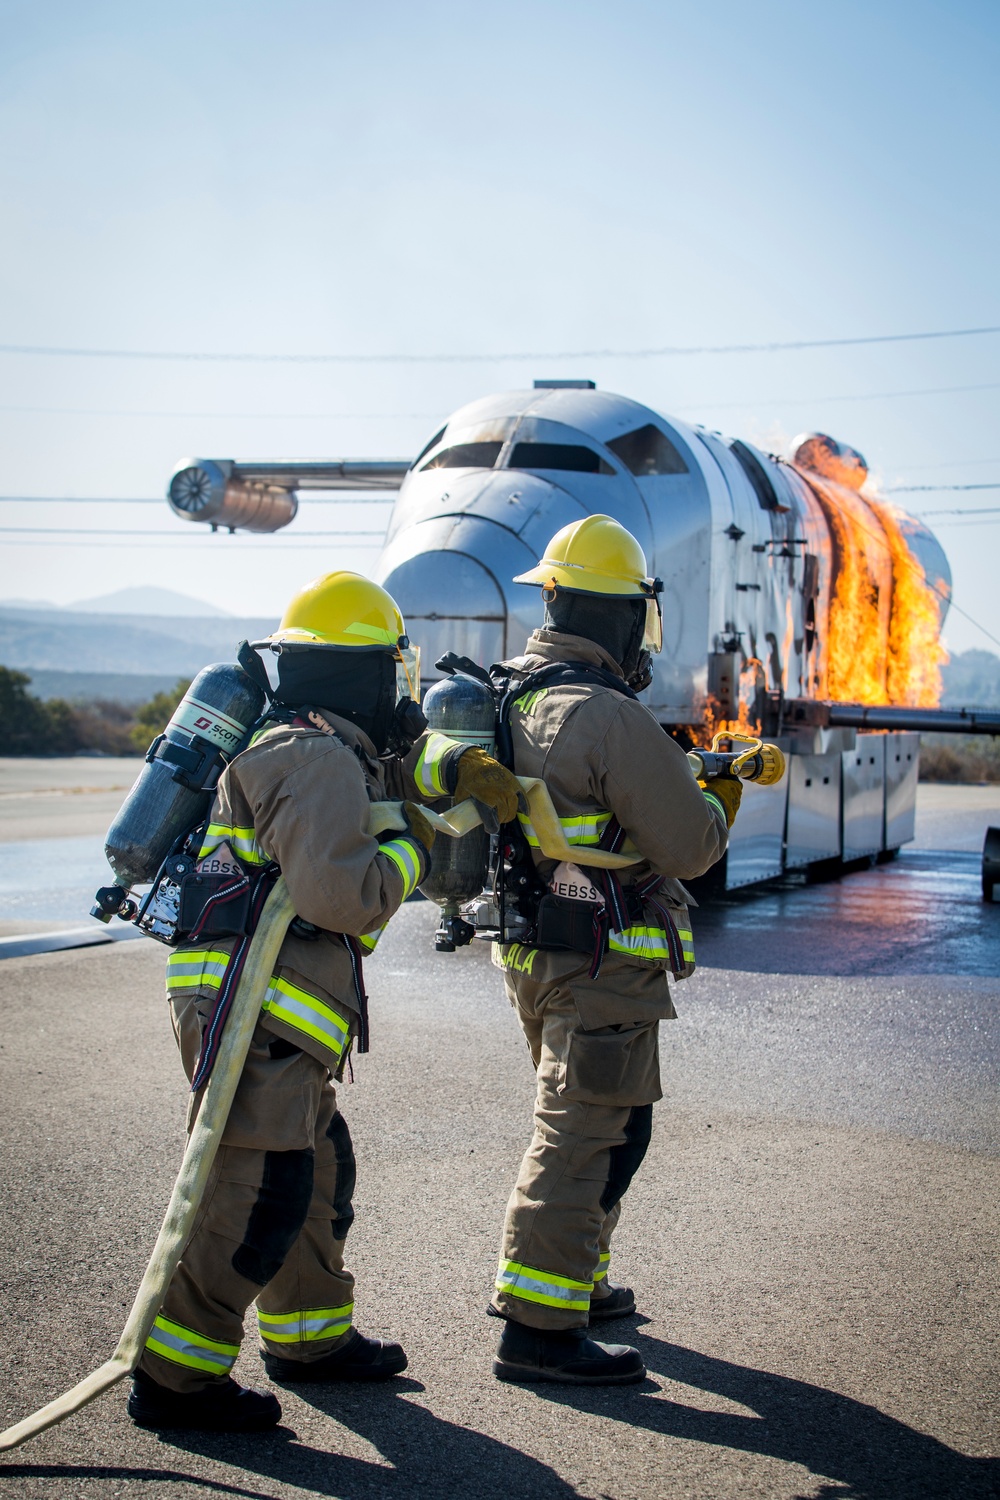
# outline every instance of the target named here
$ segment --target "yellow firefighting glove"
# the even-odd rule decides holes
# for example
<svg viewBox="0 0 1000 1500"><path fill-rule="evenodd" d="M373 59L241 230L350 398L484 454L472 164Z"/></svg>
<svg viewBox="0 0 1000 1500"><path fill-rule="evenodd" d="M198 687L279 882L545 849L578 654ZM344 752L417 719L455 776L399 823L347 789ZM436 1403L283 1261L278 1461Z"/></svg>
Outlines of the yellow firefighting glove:
<svg viewBox="0 0 1000 1500"><path fill-rule="evenodd" d="M501 764L479 747L473 746L463 752L457 764L457 778L454 796L457 802L472 798L495 811L500 823L512 821L517 813L520 787L516 777Z"/></svg>
<svg viewBox="0 0 1000 1500"><path fill-rule="evenodd" d="M411 801L407 801L402 804L403 812L407 820L408 830L425 848L430 853L435 842L436 832L424 814L419 805Z"/></svg>
<svg viewBox="0 0 1000 1500"><path fill-rule="evenodd" d="M720 776L712 779L710 784L700 779L698 784L705 790L709 790L722 806L725 814L728 829L732 827L741 802L742 792L742 782L736 778L729 776Z"/></svg>

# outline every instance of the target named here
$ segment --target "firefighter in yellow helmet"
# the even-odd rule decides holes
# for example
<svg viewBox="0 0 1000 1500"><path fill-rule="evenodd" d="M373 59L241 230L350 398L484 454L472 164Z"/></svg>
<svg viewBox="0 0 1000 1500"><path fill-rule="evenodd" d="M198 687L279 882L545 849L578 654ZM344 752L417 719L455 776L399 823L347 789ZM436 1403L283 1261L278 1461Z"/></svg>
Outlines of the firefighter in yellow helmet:
<svg viewBox="0 0 1000 1500"><path fill-rule="evenodd" d="M242 1339L244 1313L254 1301L265 1369L276 1383L385 1379L406 1368L400 1344L365 1337L353 1327L353 1277L343 1261L356 1170L351 1139L334 1091L352 1048L367 1050L368 1022L363 963L390 917L428 873L434 835L418 804L448 794L477 797L506 819L514 815L518 787L511 774L479 750L429 732L417 706L416 664L397 605L385 590L355 573L336 572L316 580L293 598L277 630L266 640L241 649L240 660L272 699L263 728L223 774L196 852L204 872L248 874L258 908L279 866L299 913L282 946L196 1227L171 1283L135 1376L127 1409L135 1422L146 1427L251 1430L273 1426L282 1414L275 1395L242 1388L229 1377ZM168 960L167 987L174 1028L192 1089L190 1116L193 1123L254 921L237 925L209 902ZM403 799L409 827L378 840L368 832L370 802L387 798Z"/></svg>
<svg viewBox="0 0 1000 1500"><path fill-rule="evenodd" d="M558 864L542 856L529 817L520 814L509 846L518 877L509 888L532 892L518 903L528 928L522 942L496 945L495 958L532 1053L537 1079L535 1130L508 1205L492 1311L506 1320L493 1370L501 1380L616 1384L640 1380L645 1372L638 1350L589 1338L589 1326L635 1312L633 1292L608 1280L611 1240L624 1194L649 1145L653 1102L659 1099L658 1021L675 1016L666 975L684 976L693 969L693 943L682 880L702 874L722 855L741 792L737 781L718 793L699 786L682 751L635 695L651 682L651 655L661 648L660 582L649 577L641 546L627 530L607 516L594 515L558 531L537 567L514 580L542 586L546 623L529 638L525 656L504 665L510 675L508 752L518 775L544 778L569 843L580 847L577 861ZM638 862L617 871L588 866L588 847L622 852L637 851Z"/></svg>

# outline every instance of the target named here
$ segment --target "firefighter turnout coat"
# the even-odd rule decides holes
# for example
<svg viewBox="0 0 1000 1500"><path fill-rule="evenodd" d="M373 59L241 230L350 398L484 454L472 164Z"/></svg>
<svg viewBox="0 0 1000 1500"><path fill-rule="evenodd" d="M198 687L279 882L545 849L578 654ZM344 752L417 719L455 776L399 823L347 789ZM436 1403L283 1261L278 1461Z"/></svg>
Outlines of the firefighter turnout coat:
<svg viewBox="0 0 1000 1500"><path fill-rule="evenodd" d="M432 801L448 791L453 766L466 747L436 732L425 732L405 758L377 758L368 737L349 721L323 709L319 713L335 734L313 726L278 724L266 730L223 774L198 856L204 869L218 874L237 861L248 873L258 873L271 862L280 866L300 918L314 930L294 924L281 949L260 1021L264 1028L323 1062L336 1077L342 1069L351 1042L362 1026L365 1008L361 960L374 949L387 922L426 875L429 857L420 841L406 832L378 841L367 832L370 804L387 798ZM237 939L206 939L180 945L167 960L167 989L188 1076L193 1075Z"/></svg>
<svg viewBox="0 0 1000 1500"><path fill-rule="evenodd" d="M361 957L373 948L386 923L427 872L427 851L408 832L375 839L368 832L369 806L389 796L430 802L450 789L453 765L466 747L439 734L425 733L405 758L377 759L371 741L347 720L321 710L314 726L279 724L267 729L224 771L203 838L200 863L209 872L258 872L280 865L300 918L312 928L289 931L278 958L198 1217L146 1345L140 1367L161 1385L186 1394L227 1378L239 1353L245 1312L254 1301L262 1346L272 1354L305 1363L320 1361L353 1337L354 1278L344 1261L345 1241L353 1218L354 1152L334 1088L354 1039L363 1034L365 1010ZM167 996L188 1079L201 1076L231 966L238 964L239 938L183 943L168 958ZM189 1124L198 1110L202 1089L192 1090Z"/></svg>
<svg viewBox="0 0 1000 1500"><path fill-rule="evenodd" d="M534 1135L508 1206L494 1307L512 1320L552 1329L586 1325L591 1299L606 1295L611 1235L620 1213L620 1201L649 1144L652 1105L661 1095L658 1055L658 1022L674 1016L667 973L689 974L695 959L683 880L706 872L727 848L726 816L718 799L698 785L685 755L642 703L598 681L552 685L518 696L516 677L553 663L584 664L622 676L611 656L589 639L543 628L530 636L525 656L505 665L515 672L510 722L515 772L544 780L569 843L580 850L576 868L543 858L528 816L520 816L542 882L564 897L598 895L599 871L587 868L587 849L630 841L640 862L617 873L624 898L616 920L605 924L604 955L510 943L496 946L494 953L535 1063L538 1089Z"/></svg>

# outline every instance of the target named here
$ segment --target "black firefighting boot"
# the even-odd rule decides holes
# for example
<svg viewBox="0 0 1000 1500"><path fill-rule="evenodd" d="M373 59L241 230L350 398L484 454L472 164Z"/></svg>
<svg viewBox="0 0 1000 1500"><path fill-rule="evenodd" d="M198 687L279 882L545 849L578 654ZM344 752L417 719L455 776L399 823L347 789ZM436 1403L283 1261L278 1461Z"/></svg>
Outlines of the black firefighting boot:
<svg viewBox="0 0 1000 1500"><path fill-rule="evenodd" d="M600 1343L589 1338L585 1328L557 1331L537 1329L507 1319L492 1370L498 1379L513 1382L556 1382L585 1385L634 1383L644 1378L646 1371L639 1352L630 1346Z"/></svg>
<svg viewBox="0 0 1000 1500"><path fill-rule="evenodd" d="M635 1293L628 1287L610 1285L606 1295L601 1297L591 1296L589 1311L589 1320L590 1324L600 1321L626 1317L636 1313Z"/></svg>
<svg viewBox="0 0 1000 1500"><path fill-rule="evenodd" d="M291 1384L317 1382L327 1383L345 1381L375 1381L387 1379L403 1371L407 1366L407 1356L398 1343L368 1338L353 1329L351 1336L336 1350L324 1358L310 1363L283 1358L261 1350L261 1357L270 1380L280 1384Z"/></svg>
<svg viewBox="0 0 1000 1500"><path fill-rule="evenodd" d="M128 1414L137 1426L158 1430L182 1429L193 1430L247 1432L271 1428L281 1420L281 1407L275 1395L242 1387L229 1377L225 1382L214 1383L195 1393L179 1393L162 1386L142 1370L135 1370L127 1406Z"/></svg>

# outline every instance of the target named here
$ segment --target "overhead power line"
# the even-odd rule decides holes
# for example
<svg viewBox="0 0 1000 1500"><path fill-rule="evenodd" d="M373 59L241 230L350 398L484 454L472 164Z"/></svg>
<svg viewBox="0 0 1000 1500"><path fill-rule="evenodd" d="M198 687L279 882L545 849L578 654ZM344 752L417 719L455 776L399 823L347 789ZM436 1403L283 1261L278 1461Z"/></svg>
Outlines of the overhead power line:
<svg viewBox="0 0 1000 1500"><path fill-rule="evenodd" d="M76 550L91 550L117 548L138 549L139 543L117 540L112 532L110 539L90 532L90 540L75 539L62 541L55 535L52 540L39 538L17 537L5 541L5 546L12 547L19 546L60 548ZM190 539L160 540L157 545L158 550L169 549L192 550ZM293 539L282 542L279 551L306 550L316 552L316 541L299 543ZM227 550L249 550L259 543L227 537L226 544ZM374 549L381 546L383 538L379 533L379 540L361 540L355 544L360 549ZM247 533L239 533L242 538Z"/></svg>
<svg viewBox="0 0 1000 1500"><path fill-rule="evenodd" d="M369 420L414 420L431 421L440 419L440 413L315 413L296 412L280 413L154 410L142 409L68 408L59 407L0 405L0 412L15 414L40 414L90 416L232 420L322 420L326 421Z"/></svg>
<svg viewBox="0 0 1000 1500"><path fill-rule="evenodd" d="M933 517L960 516L987 516L1000 514L1000 507L987 507L989 508L944 510L935 510L917 513L921 519Z"/></svg>
<svg viewBox="0 0 1000 1500"><path fill-rule="evenodd" d="M677 356L762 353L946 339L1000 334L1000 324L971 328L802 340L792 340L710 346L665 346L636 349L598 349L485 353L277 353L141 350L0 344L0 353L31 356L195 362L323 364L442 364L518 362L607 358L640 359Z"/></svg>
<svg viewBox="0 0 1000 1500"><path fill-rule="evenodd" d="M881 492L886 494L891 493L946 492L993 490L1000 489L1000 483L994 482L965 484L899 485L884 488Z"/></svg>
<svg viewBox="0 0 1000 1500"><path fill-rule="evenodd" d="M0 495L0 503L27 504L140 505L154 505L165 507L168 503L166 497L44 496ZM396 492L385 494L343 491L332 494L305 491L307 497L301 504L309 507L321 504L360 505L394 505Z"/></svg>
<svg viewBox="0 0 1000 1500"><path fill-rule="evenodd" d="M60 415L95 417L201 420L302 421L411 420L440 421L441 411L431 413L255 412L181 411L138 409L73 408L38 406L0 405L0 413ZM720 402L707 398L697 403L668 404L671 412L685 413L702 411L741 410L763 406L817 406L831 403L858 402L976 392L1000 389L1000 381L979 384L848 394L783 397L749 397L741 400Z"/></svg>
<svg viewBox="0 0 1000 1500"><path fill-rule="evenodd" d="M31 527L0 526L0 534L39 535L45 536L136 537L151 539L171 538L178 541L182 535L175 529L168 531L126 530L118 529L102 531L91 528ZM296 539L313 538L325 538L342 540L356 538L385 538L385 529L361 531L332 530L314 531L296 531L291 533ZM188 532L189 539L216 534L206 524L197 531ZM258 534L272 537L279 536L283 533L268 532Z"/></svg>
<svg viewBox="0 0 1000 1500"><path fill-rule="evenodd" d="M679 412L690 412L708 409L713 411L726 410L745 410L752 407L769 406L815 406L832 403L859 402L910 397L974 392L1000 389L1000 383L992 383L869 393L802 397L753 397L738 401L717 402L703 401L696 405L687 405L672 408Z"/></svg>
<svg viewBox="0 0 1000 1500"><path fill-rule="evenodd" d="M919 574L924 580L928 588L939 597L944 604L964 618L995 644L1000 646L1000 639L956 603L951 595L929 579L918 561L911 555L903 559L911 571ZM828 501L845 516L849 524L853 525L882 547L891 552L888 540L884 533L880 535L865 525L839 502L827 489L824 493Z"/></svg>

